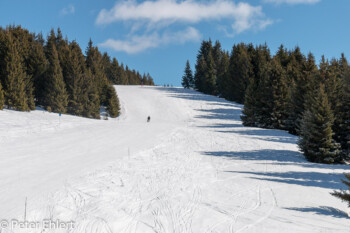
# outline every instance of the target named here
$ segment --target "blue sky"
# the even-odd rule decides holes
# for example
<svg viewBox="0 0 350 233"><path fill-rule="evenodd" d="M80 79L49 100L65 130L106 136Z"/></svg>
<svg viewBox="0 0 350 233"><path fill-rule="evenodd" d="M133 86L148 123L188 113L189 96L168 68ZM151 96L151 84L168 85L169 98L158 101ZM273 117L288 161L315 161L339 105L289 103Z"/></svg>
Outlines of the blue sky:
<svg viewBox="0 0 350 233"><path fill-rule="evenodd" d="M84 50L90 37L102 52L106 51L113 57L137 70L150 73L158 85L169 84L180 85L182 75L186 60L189 59L193 68L197 51L202 39L220 40L224 49L231 50L233 44L241 42L257 44L267 43L273 54L282 42L287 48L294 48L297 44L305 54L312 51L318 62L323 54L328 58L339 57L343 51L348 58L350 51L350 0L240 0L236 1L222 0L149 0L145 1L137 0L62 0L58 1L46 0L0 0L0 25L4 27L10 24L19 24L33 32L42 32L46 36L50 29L60 27L64 35L67 35L69 40L76 40Z"/></svg>

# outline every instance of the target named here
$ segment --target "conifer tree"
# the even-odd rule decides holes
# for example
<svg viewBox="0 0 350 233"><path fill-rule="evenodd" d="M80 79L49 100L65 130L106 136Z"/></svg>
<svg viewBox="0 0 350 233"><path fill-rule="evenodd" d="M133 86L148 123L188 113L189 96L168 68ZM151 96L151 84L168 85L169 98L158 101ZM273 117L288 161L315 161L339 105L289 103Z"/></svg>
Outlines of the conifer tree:
<svg viewBox="0 0 350 233"><path fill-rule="evenodd" d="M340 65L338 60L334 59L332 59L328 67L326 80L325 81L325 90L328 97L329 102L331 106L332 111L334 111L339 99L339 95L341 87L341 79L342 73Z"/></svg>
<svg viewBox="0 0 350 233"><path fill-rule="evenodd" d="M68 41L63 39L63 36L61 31L59 27L57 30L57 35L55 35L53 28L51 32L51 37L53 37L47 40L51 40L55 42L56 49L57 51L58 57L62 71L63 77L65 82L67 82L68 71L69 61L70 52L69 49Z"/></svg>
<svg viewBox="0 0 350 233"><path fill-rule="evenodd" d="M289 61L289 57L290 59L288 52L284 47L282 43L279 48L276 54L276 58L277 58L284 69L286 69L288 65Z"/></svg>
<svg viewBox="0 0 350 233"><path fill-rule="evenodd" d="M182 86L187 89L192 87L193 85L193 76L189 61L190 60L187 60L186 65L184 72L184 74L182 78Z"/></svg>
<svg viewBox="0 0 350 233"><path fill-rule="evenodd" d="M269 74L271 67L270 58L271 60L270 52L265 44L264 46L259 46L254 49L250 48L250 53L251 61L253 68L253 73L249 80L249 84L247 88L245 96L243 113L242 117L243 124L248 126L271 127L272 122L267 120L271 120L271 113L273 105L273 98L272 93L269 86L270 75Z"/></svg>
<svg viewBox="0 0 350 233"><path fill-rule="evenodd" d="M272 72L271 73L271 69L272 67L271 62L267 63L266 63L264 67L261 67L260 73L259 75L260 75L257 85L255 103L256 114L255 118L257 122L257 126L259 127L266 128L273 128L273 118L271 114L274 106L274 100L272 90L272 80L270 76Z"/></svg>
<svg viewBox="0 0 350 233"><path fill-rule="evenodd" d="M145 73L144 75L143 73L142 78L142 82L141 83L145 85L149 84L148 83L148 81Z"/></svg>
<svg viewBox="0 0 350 233"><path fill-rule="evenodd" d="M343 151L342 155L345 160L350 160L350 71L348 68L342 77L341 84L341 88L337 100L338 102L335 108L335 113L336 117L334 127L335 134L335 138L341 145Z"/></svg>
<svg viewBox="0 0 350 233"><path fill-rule="evenodd" d="M216 71L218 71L217 67L221 66L220 65L223 54L221 47L221 43L217 40L214 45L212 50L212 54L216 69ZM216 76L218 75L216 72Z"/></svg>
<svg viewBox="0 0 350 233"><path fill-rule="evenodd" d="M229 85L230 89L228 95L223 97L229 100L235 101L239 103L244 103L245 91L249 83L249 79L252 75L253 70L251 62L246 46L243 44L238 44L233 47L231 56L230 61L228 73Z"/></svg>
<svg viewBox="0 0 350 233"><path fill-rule="evenodd" d="M344 175L346 179L347 180L342 179L342 183L346 185L348 188L348 190L347 191L343 190L339 191L335 191L332 193L330 194L340 199L345 202L347 202L349 208L350 206L350 177L350 173L345 173Z"/></svg>
<svg viewBox="0 0 350 233"><path fill-rule="evenodd" d="M44 36L43 36L42 32L40 32L33 37L35 37L35 41L36 41L42 46L44 46L45 42Z"/></svg>
<svg viewBox="0 0 350 233"><path fill-rule="evenodd" d="M101 103L104 103L106 100L106 86L108 86L108 81L105 72L102 60L102 56L97 47L94 47L92 42L90 38L90 40L88 46L86 50L86 62L88 69L90 69L92 76L93 74L93 79L98 91Z"/></svg>
<svg viewBox="0 0 350 233"><path fill-rule="evenodd" d="M98 91L99 96L98 96L101 104L106 106L109 113L111 117L116 117L119 113L119 101L115 91L114 87L109 84L106 76L105 69L103 65L103 61L102 56L97 47L94 47L90 39L88 47L86 51L86 63L89 70L90 70L93 77L94 83ZM133 70L133 79L137 78L136 72L137 71ZM96 110L94 115L97 115ZM135 81L132 83L137 84ZM140 79L138 83L140 85Z"/></svg>
<svg viewBox="0 0 350 233"><path fill-rule="evenodd" d="M222 54L220 62L218 66L217 67L217 80L216 82L217 86L216 88L219 96L221 97L225 96L225 94L227 87L227 78L226 80L229 64L229 56L228 52L226 52L222 51Z"/></svg>
<svg viewBox="0 0 350 233"><path fill-rule="evenodd" d="M12 35L9 33L7 36L7 53L4 60L6 65L4 72L5 102L6 100L5 104L9 107L21 111L29 111L28 102L26 91L26 80L30 79L28 78L23 65L21 57L19 53L18 44L13 39Z"/></svg>
<svg viewBox="0 0 350 233"><path fill-rule="evenodd" d="M46 108L54 112L65 113L68 103L68 98L64 81L62 71L59 60L58 55L54 41L49 39L47 43L46 50L46 55L49 63L49 67L45 74L46 78L45 79L44 104Z"/></svg>
<svg viewBox="0 0 350 233"><path fill-rule="evenodd" d="M269 128L285 129L286 125L287 116L288 90L285 71L282 67L278 59L274 58L267 65L266 63L266 68L263 76L262 76L258 87L250 90L252 92L257 91L257 98L250 97L250 104L255 103L255 110L256 114L255 117L260 127Z"/></svg>
<svg viewBox="0 0 350 233"><path fill-rule="evenodd" d="M253 127L258 125L258 115L257 117L258 108L257 91L258 89L257 84L254 78L251 78L245 93L245 101L241 117L243 125L248 126L253 126Z"/></svg>
<svg viewBox="0 0 350 233"><path fill-rule="evenodd" d="M291 64L296 66L291 68L289 75L295 75L290 79L295 81L295 89L291 97L291 102L289 106L290 110L289 112L288 127L289 131L294 134L299 134L300 125L301 121L305 108L305 100L308 94L317 91L313 89L318 86L315 80L317 73L317 68L314 57L310 52L307 59L305 61L297 46L292 56Z"/></svg>
<svg viewBox="0 0 350 233"><path fill-rule="evenodd" d="M111 59L107 52L104 52L102 56L102 64L104 68L105 74L107 78L110 83L113 83L113 78L115 77L112 77L113 70L112 69L112 64Z"/></svg>
<svg viewBox="0 0 350 233"><path fill-rule="evenodd" d="M212 55L212 52L209 52L206 63L207 63L207 68L205 71L204 80L203 93L212 95L216 95L217 92L216 87L216 78L217 80L216 73L216 65L214 59Z"/></svg>
<svg viewBox="0 0 350 233"><path fill-rule="evenodd" d="M32 76L33 83L34 89L34 96L38 105L43 105L43 98L45 77L45 73L48 67L48 62L45 56L44 48L43 47L40 41L34 41L31 47L31 51L29 59L30 63L28 68L27 70L28 74Z"/></svg>
<svg viewBox="0 0 350 233"><path fill-rule="evenodd" d="M68 97L68 106L67 111L68 113L80 116L84 116L84 106L89 104L88 98L86 78L85 72L86 72L85 64L85 60L81 50L78 44L74 40L69 46L69 51L66 58L67 59L66 70L66 84Z"/></svg>
<svg viewBox="0 0 350 233"><path fill-rule="evenodd" d="M350 67L346 58L343 52L341 55L341 57L339 61L341 76L342 77L347 74L348 74L349 70L350 72Z"/></svg>
<svg viewBox="0 0 350 233"><path fill-rule="evenodd" d="M205 81L205 77L207 69L207 64L205 59L204 56L201 56L199 60L197 60L197 63L195 68L194 83L195 89L202 92L204 91Z"/></svg>
<svg viewBox="0 0 350 233"><path fill-rule="evenodd" d="M270 51L267 46L266 43L265 45L261 45L256 47L254 50L250 49L251 50L249 53L251 59L251 63L253 68L253 76L257 84L259 84L259 82L265 74L266 70L266 67L269 63L271 59L271 56Z"/></svg>
<svg viewBox="0 0 350 233"><path fill-rule="evenodd" d="M90 70L88 68L84 74L84 78L86 83L86 91L88 95L88 100L89 101L85 102L83 116L85 116L91 118L100 119L100 100L97 88L95 84L93 76Z"/></svg>
<svg viewBox="0 0 350 233"><path fill-rule="evenodd" d="M107 111L110 116L110 117L114 118L119 116L120 108L119 100L116 92L114 87L112 86L108 86L107 90L106 99L106 105Z"/></svg>
<svg viewBox="0 0 350 233"><path fill-rule="evenodd" d="M272 124L273 128L280 129L286 129L287 125L286 123L288 116L287 108L289 100L289 94L288 90L286 74L278 59L273 59L271 62L271 69L269 75L270 80L271 84L271 92L273 100L273 105L271 113L272 120Z"/></svg>
<svg viewBox="0 0 350 233"><path fill-rule="evenodd" d="M208 76L206 77L208 69L208 59L209 53L211 53L213 49L211 40L207 41L202 40L201 46L197 55L197 59L195 67L194 81L195 89L202 92L206 89L207 81L205 80L209 77Z"/></svg>
<svg viewBox="0 0 350 233"><path fill-rule="evenodd" d="M120 85L128 85L128 81L126 72L124 68L124 64L121 64L119 71L119 75L120 79L119 83L116 84Z"/></svg>
<svg viewBox="0 0 350 233"><path fill-rule="evenodd" d="M298 144L301 150L309 161L313 162L326 163L330 163L339 162L340 158L339 144L335 143L332 137L333 136L332 125L334 121L334 117L331 110L330 106L328 102L327 96L324 90L324 85L322 84L317 92L308 95L307 104L309 106L305 111L302 118L300 130L300 138Z"/></svg>
<svg viewBox="0 0 350 233"><path fill-rule="evenodd" d="M155 84L154 85L154 80L153 79L149 73L148 72L146 76L147 78L148 85L154 86ZM192 80L192 88L193 86L193 78Z"/></svg>
<svg viewBox="0 0 350 233"><path fill-rule="evenodd" d="M121 79L120 68L118 62L116 58L113 58L110 66L109 73L109 80L114 84L121 84Z"/></svg>
<svg viewBox="0 0 350 233"><path fill-rule="evenodd" d="M5 101L4 96L4 95L3 91L2 86L0 81L0 110L2 110L4 106Z"/></svg>
<svg viewBox="0 0 350 233"><path fill-rule="evenodd" d="M5 30L1 27L0 28L0 81L3 82L4 78L4 71L6 66L5 61L5 56L7 52L6 46L7 42L7 34Z"/></svg>
<svg viewBox="0 0 350 233"><path fill-rule="evenodd" d="M33 84L32 75L30 72L32 63L31 58L32 49L32 45L34 41L34 37L32 33L31 35L28 30L24 29L20 26L8 26L7 29L8 33L11 34L14 43L20 45L19 47L18 45L17 51L22 62L24 72L28 75L26 75L24 80L25 84L26 99L29 110L34 110L35 108L34 98L33 91L34 91Z"/></svg>
<svg viewBox="0 0 350 233"><path fill-rule="evenodd" d="M297 63L301 66L303 66L305 63L305 57L302 53L299 46L296 46L294 50L291 52L295 59ZM309 55L311 54L310 52Z"/></svg>

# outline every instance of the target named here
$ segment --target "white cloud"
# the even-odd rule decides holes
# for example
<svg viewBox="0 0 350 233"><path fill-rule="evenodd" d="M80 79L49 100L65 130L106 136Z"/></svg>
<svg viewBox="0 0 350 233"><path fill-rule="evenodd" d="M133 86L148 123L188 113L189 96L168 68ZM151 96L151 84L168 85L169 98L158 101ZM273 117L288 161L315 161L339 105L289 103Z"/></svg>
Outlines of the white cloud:
<svg viewBox="0 0 350 233"><path fill-rule="evenodd" d="M322 0L264 0L264 2L271 3L281 4L284 3L293 5L294 4L314 4L319 2Z"/></svg>
<svg viewBox="0 0 350 233"><path fill-rule="evenodd" d="M75 13L75 9L74 5L71 4L61 10L60 13L62 15L74 14Z"/></svg>
<svg viewBox="0 0 350 233"><path fill-rule="evenodd" d="M262 30L274 22L264 15L261 6L253 6L248 3L242 2L237 3L231 0L147 0L142 2L134 0L120 0L110 9L104 9L99 12L95 23L98 25L107 25L116 22L123 22L129 29L129 34L126 39L110 39L99 45L101 46L128 53L137 53L151 48L155 48L162 45L178 43L184 43L188 41L195 41L199 40L201 36L199 31L192 26L195 24L216 21L220 24L217 29L225 32L226 35L235 35L250 30ZM187 28L175 33L169 31L170 26L175 24L177 29L178 26Z"/></svg>
<svg viewBox="0 0 350 233"><path fill-rule="evenodd" d="M189 41L198 41L201 39L201 35L199 31L192 27L188 27L186 30L173 33L164 33L160 36L158 32L154 32L148 35L141 35L143 36L134 35L126 40L119 40L109 39L103 43L99 44L99 46L113 49L116 51L122 51L131 54L138 53L151 48L154 48L172 43L182 44Z"/></svg>
<svg viewBox="0 0 350 233"><path fill-rule="evenodd" d="M186 0L181 1L177 0L165 0L145 1L141 3L131 0L119 2L111 9L109 10L104 9L100 11L96 20L96 24L103 25L119 21L136 21L148 22L148 24L161 24L168 25L176 22L189 23L197 23L203 21L227 19L233 19L233 28L239 33L247 30L261 22L265 23L261 19L265 19L261 6L251 6L250 4L241 2L236 4L233 1L223 0L202 1Z"/></svg>

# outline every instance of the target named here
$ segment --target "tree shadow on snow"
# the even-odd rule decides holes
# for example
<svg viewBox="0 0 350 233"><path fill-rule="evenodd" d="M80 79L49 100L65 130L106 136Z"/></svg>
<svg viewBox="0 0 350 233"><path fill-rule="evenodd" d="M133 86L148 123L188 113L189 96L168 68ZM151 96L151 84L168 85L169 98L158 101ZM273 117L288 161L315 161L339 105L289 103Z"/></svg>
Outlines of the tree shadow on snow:
<svg viewBox="0 0 350 233"><path fill-rule="evenodd" d="M310 168L325 169L334 169L332 170L341 169L348 169L348 166L339 164L333 165L313 163L310 162L305 159L302 153L296 151L284 150L273 150L266 149L262 150L246 151L241 152L229 151L218 151L202 152L203 154L208 156L223 157L233 160L255 160L257 164L284 165L292 165Z"/></svg>
<svg viewBox="0 0 350 233"><path fill-rule="evenodd" d="M234 130L224 131L220 131L218 132L229 133L234 133L243 135L247 136L251 136L251 138L256 139L275 142L286 143L296 144L298 140L298 137L290 134L287 132L282 130L272 129L265 129L259 128L247 127L243 130L233 129Z"/></svg>
<svg viewBox="0 0 350 233"><path fill-rule="evenodd" d="M243 127L243 125L238 123L239 124L215 124L211 125L199 126L197 127L204 128L209 128L218 129L222 128L222 129L226 128L230 128ZM219 131L222 132L228 132L226 131Z"/></svg>
<svg viewBox="0 0 350 233"><path fill-rule="evenodd" d="M302 186L313 187L325 188L333 190L336 189L345 189L346 187L341 181L343 174L334 174L318 172L303 172L299 171L277 172L257 172L235 171L225 171L228 172L244 174L252 175L251 178L253 179L267 181L282 183L293 184Z"/></svg>
<svg viewBox="0 0 350 233"><path fill-rule="evenodd" d="M343 174L334 174L319 172L304 172L300 171L274 172L237 171L224 171L229 172L251 175L252 179L260 180L283 183L312 187L317 187L331 189L342 189L346 188L344 184L341 181ZM275 165L277 164L302 166L306 165L313 168L342 169L346 169L345 165L328 165L311 163L302 158L302 153L285 150L258 150L260 151L238 152L206 152L203 154L210 156L227 157L225 158L236 160L256 160L258 164L262 165L267 164Z"/></svg>
<svg viewBox="0 0 350 233"><path fill-rule="evenodd" d="M161 91L168 92L169 96L176 98L186 99L190 100L201 101L213 102L214 105L218 104L238 107L242 109L243 105L232 102L230 102L222 98L221 98L211 95L204 94L190 89L179 88L163 87L164 88L157 87L153 87L157 89L155 90Z"/></svg>
<svg viewBox="0 0 350 233"><path fill-rule="evenodd" d="M283 130L267 129L248 127L243 126L240 118L243 105L228 101L214 96L208 95L203 94L193 90L184 89L180 88L157 88L157 90L168 92L171 97L178 98L201 101L209 102L208 104L217 107L213 109L194 109L200 113L194 118L213 120L214 124L207 124L198 127L205 128L215 129L219 132L224 133L234 133L252 137L252 138L260 140L293 144L297 142L297 137ZM237 123L217 123L217 120L224 120L237 121Z"/></svg>
<svg viewBox="0 0 350 233"><path fill-rule="evenodd" d="M218 120L230 120L241 121L240 117L241 113L241 109L237 108L229 108L231 109L223 108L218 108L214 109L194 109L202 114L196 116L195 118L205 119ZM230 127L230 125L224 124L222 124L222 126L226 125L226 127ZM243 127L243 125L241 124L236 124L240 127Z"/></svg>
<svg viewBox="0 0 350 233"><path fill-rule="evenodd" d="M221 157L225 157L229 159L236 160L256 160L258 164L263 162L265 163L269 161L274 163L273 164L277 163L292 164L301 163L305 163L306 161L303 157L301 153L293 151L285 150L273 150L265 149L263 150L247 151L243 152L227 151L204 152L204 155L210 156Z"/></svg>
<svg viewBox="0 0 350 233"><path fill-rule="evenodd" d="M314 213L320 215L324 215L338 218L342 218L347 219L349 218L346 212L340 210L332 207L325 206L321 206L319 207L315 207L297 208L285 208L285 209L298 211L305 212L309 212Z"/></svg>

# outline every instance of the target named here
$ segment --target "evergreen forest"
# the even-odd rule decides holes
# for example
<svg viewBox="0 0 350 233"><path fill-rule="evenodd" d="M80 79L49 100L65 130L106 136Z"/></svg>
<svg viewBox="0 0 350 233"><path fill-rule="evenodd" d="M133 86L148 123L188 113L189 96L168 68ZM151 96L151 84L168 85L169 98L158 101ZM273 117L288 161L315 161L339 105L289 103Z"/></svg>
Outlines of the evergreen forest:
<svg viewBox="0 0 350 233"><path fill-rule="evenodd" d="M298 46L289 51L282 44L278 49L276 54L272 55L267 45L257 45L241 43L233 45L231 52L223 50L218 40L213 44L211 40L203 40L197 55L193 75L189 61L187 61L182 81L183 88L191 88L206 94L218 96L244 105L241 118L245 126L285 130L299 137L299 147L309 161L321 163L346 163L350 157L350 70L348 62L343 53L339 59L333 58L329 60L322 56L318 66L312 53L304 55Z"/></svg>

